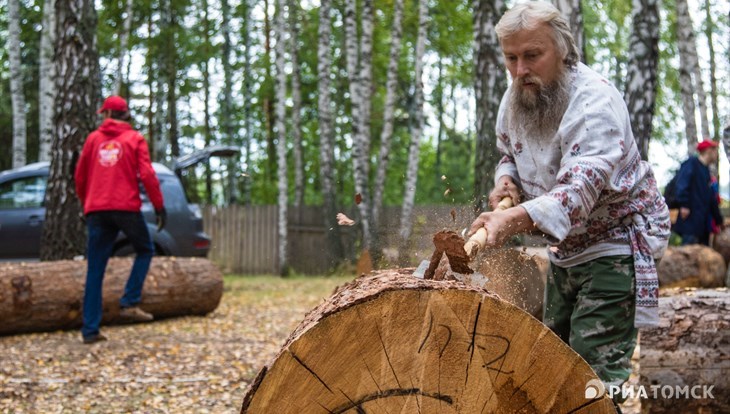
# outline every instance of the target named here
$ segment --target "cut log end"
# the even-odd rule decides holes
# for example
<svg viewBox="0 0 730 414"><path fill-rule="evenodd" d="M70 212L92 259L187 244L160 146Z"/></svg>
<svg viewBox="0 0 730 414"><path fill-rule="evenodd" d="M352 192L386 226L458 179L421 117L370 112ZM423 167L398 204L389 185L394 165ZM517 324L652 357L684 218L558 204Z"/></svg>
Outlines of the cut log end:
<svg viewBox="0 0 730 414"><path fill-rule="evenodd" d="M460 283L417 279L408 270L390 270L359 278L338 290L326 301L312 311L291 335L274 361L263 369L247 390L241 413L336 413L415 412L428 413L529 412L546 413L559 412L614 413L613 405L606 395L591 400L585 398L586 383L598 379L585 362L546 327L523 311L480 288Z"/></svg>

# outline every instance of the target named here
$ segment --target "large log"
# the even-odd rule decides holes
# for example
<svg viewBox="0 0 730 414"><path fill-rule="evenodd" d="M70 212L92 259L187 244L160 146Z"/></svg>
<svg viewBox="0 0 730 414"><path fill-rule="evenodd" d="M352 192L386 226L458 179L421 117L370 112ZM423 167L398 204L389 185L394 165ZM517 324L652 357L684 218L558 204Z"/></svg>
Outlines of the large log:
<svg viewBox="0 0 730 414"><path fill-rule="evenodd" d="M55 261L48 262L0 264L0 334L45 331L81 327L81 317L86 270L86 261ZM221 272L208 259L194 258L154 257L143 290L140 307L158 318L188 315L204 315L214 310L218 305L222 296L223 284ZM119 303L132 263L132 258L112 258L107 266L103 290L103 324L112 324L122 322L118 317Z"/></svg>
<svg viewBox="0 0 730 414"><path fill-rule="evenodd" d="M340 288L327 300L308 314L286 341L277 357L261 370L248 389L242 405L241 413L354 413L615 413L613 405L606 395L586 399L587 383L598 380L589 365L547 328L529 314L483 289L455 281L422 280L412 276L413 268L378 272L358 279Z"/></svg>
<svg viewBox="0 0 730 414"><path fill-rule="evenodd" d="M660 324L658 328L642 330L640 341L640 381L647 394L647 398L641 398L642 413L680 413L687 414L698 413L730 413L730 291L726 288L712 290L678 289L662 290L659 301ZM653 398L656 389L658 398Z"/></svg>
<svg viewBox="0 0 730 414"><path fill-rule="evenodd" d="M665 288L692 287L701 287L708 288L721 287L725 285L726 264L721 254L711 248L701 245L687 245L676 247L669 247L657 266L657 270L660 287Z"/></svg>

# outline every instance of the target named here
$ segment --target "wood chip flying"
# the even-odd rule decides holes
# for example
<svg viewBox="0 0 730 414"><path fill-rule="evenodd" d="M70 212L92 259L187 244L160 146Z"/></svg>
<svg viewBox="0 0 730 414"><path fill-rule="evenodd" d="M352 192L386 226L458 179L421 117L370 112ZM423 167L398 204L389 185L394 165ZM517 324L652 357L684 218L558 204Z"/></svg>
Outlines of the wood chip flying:
<svg viewBox="0 0 730 414"><path fill-rule="evenodd" d="M345 226L353 226L355 223L355 221L351 219L344 214L339 212L336 216L337 221L338 225Z"/></svg>

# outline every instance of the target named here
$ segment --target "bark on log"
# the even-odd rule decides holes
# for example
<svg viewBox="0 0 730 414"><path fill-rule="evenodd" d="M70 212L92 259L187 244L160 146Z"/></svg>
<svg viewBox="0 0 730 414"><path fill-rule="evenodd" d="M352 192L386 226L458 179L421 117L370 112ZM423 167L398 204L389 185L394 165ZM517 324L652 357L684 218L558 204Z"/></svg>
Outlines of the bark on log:
<svg viewBox="0 0 730 414"><path fill-rule="evenodd" d="M726 264L720 253L706 246L700 245L688 245L677 247L669 247L658 264L657 269L660 287L664 288L697 287L711 288L725 286Z"/></svg>
<svg viewBox="0 0 730 414"><path fill-rule="evenodd" d="M713 248L721 254L726 264L730 262L730 227L726 228L714 237Z"/></svg>
<svg viewBox="0 0 730 414"><path fill-rule="evenodd" d="M276 358L261 370L244 397L241 413L444 413L615 413L613 405L606 395L586 400L586 383L597 378L587 363L547 328L527 313L483 289L454 281L423 280L412 276L413 268L378 272L358 279L340 288L327 300L308 314L287 340Z"/></svg>
<svg viewBox="0 0 730 414"><path fill-rule="evenodd" d="M660 327L642 331L640 341L640 382L649 393L649 398L641 398L642 413L684 413L730 413L730 291L726 288L701 290L689 289L662 290L659 301ZM653 386L673 387L673 398L653 398L649 388ZM686 386L691 390L689 397L677 395L677 386L681 389ZM692 398L698 396L705 397L702 386L711 387L712 398ZM670 396L668 387L664 397Z"/></svg>
<svg viewBox="0 0 730 414"><path fill-rule="evenodd" d="M0 264L0 335L6 334L76 328L81 326L83 296L87 266L86 261L53 261L48 262ZM143 290L140 308L153 314L156 319L184 315L204 315L214 310L218 305L222 296L223 284L221 272L208 259L192 258L154 257ZM119 323L119 303L132 263L132 258L111 258L107 267L103 290L103 324Z"/></svg>

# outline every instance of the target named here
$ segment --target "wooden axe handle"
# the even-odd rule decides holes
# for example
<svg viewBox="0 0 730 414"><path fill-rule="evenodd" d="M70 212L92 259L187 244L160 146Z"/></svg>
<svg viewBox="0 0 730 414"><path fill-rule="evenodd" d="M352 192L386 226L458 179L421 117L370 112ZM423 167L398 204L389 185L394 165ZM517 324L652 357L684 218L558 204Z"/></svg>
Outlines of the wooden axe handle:
<svg viewBox="0 0 730 414"><path fill-rule="evenodd" d="M474 258L480 249L481 249L485 246L487 238L487 230L483 227L478 229L476 233L471 236L465 244L464 248L470 260ZM511 197L505 197L497 204L497 210L506 210L514 205Z"/></svg>

